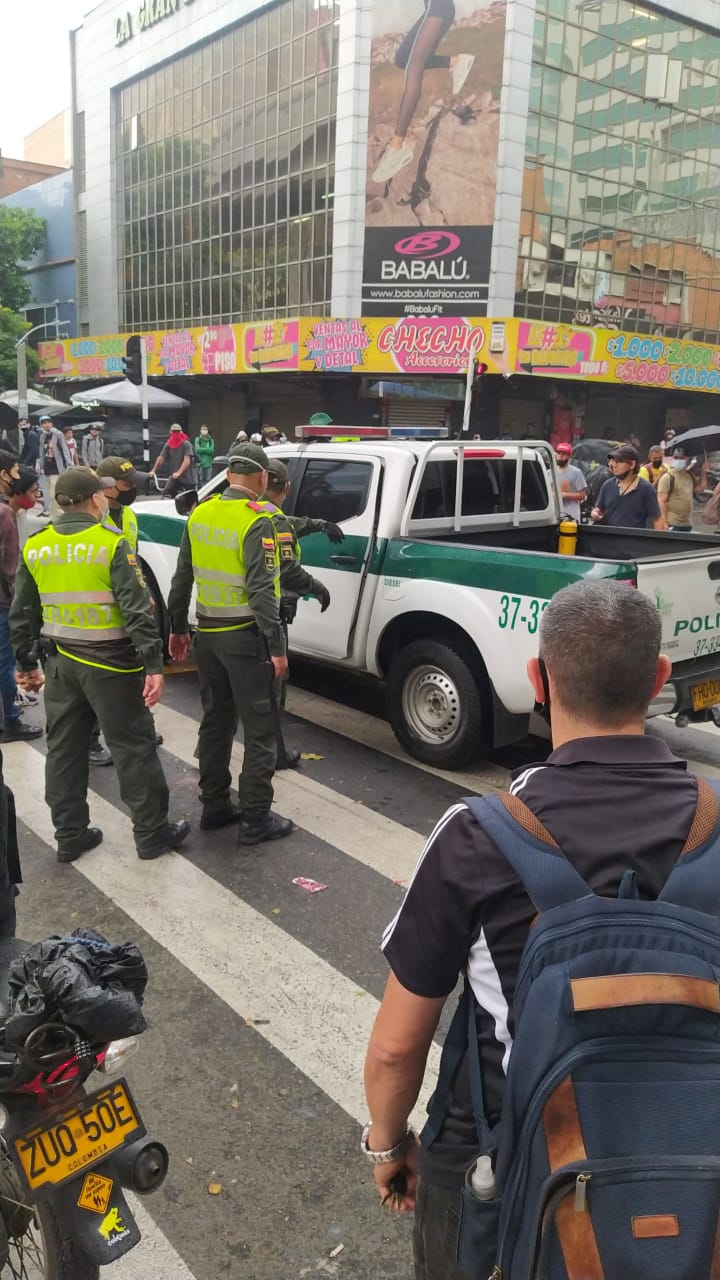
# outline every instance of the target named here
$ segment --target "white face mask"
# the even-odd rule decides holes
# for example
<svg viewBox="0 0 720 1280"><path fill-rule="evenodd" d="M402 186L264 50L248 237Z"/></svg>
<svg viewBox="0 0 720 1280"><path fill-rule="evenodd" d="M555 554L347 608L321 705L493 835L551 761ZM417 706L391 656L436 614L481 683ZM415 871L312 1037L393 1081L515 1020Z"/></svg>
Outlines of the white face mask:
<svg viewBox="0 0 720 1280"><path fill-rule="evenodd" d="M684 470L687 465L687 460L680 458L670 458L670 467L675 470L680 471Z"/></svg>

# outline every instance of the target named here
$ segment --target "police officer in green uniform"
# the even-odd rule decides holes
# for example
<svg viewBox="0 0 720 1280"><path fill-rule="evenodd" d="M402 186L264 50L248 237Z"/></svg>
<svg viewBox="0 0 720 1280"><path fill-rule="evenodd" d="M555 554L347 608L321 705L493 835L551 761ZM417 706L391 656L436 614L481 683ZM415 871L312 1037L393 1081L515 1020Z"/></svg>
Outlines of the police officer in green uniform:
<svg viewBox="0 0 720 1280"><path fill-rule="evenodd" d="M189 822L168 822L168 788L157 753L150 707L160 699L164 687L162 643L154 620L148 589L126 538L102 525L109 506L103 490L111 485L88 469L74 467L58 478L55 496L62 513L55 522L26 541L10 618L13 648L20 668L33 667L36 638L45 656L45 705L47 724L46 798L52 813L60 863L70 862L102 842L102 830L90 826L87 801L89 737L97 718L115 759L122 799L131 812L137 853L141 859L151 859L179 846L189 833Z"/></svg>
<svg viewBox="0 0 720 1280"><path fill-rule="evenodd" d="M109 503L108 519L103 522L109 527L116 527L130 543L133 552L137 550L139 534L137 517L131 506L137 496L137 475L131 460L117 456L108 456L101 461L96 469L97 476L112 480L113 485L104 490Z"/></svg>
<svg viewBox="0 0 720 1280"><path fill-rule="evenodd" d="M271 811L277 745L269 665L273 668L275 679L282 679L287 669L286 645L279 612L280 587L277 538L271 517L274 507L261 501L267 485L268 458L263 449L253 443L236 446L228 460L226 491L196 506L187 523L168 600L172 631L169 644L171 657L182 662L189 652L188 613L193 585L196 589L196 630L194 646L203 710L198 742L202 810L201 828L207 830L237 822L239 843L249 845L289 835L294 824ZM231 751L239 719L244 727L244 762L238 786L239 808L231 803Z"/></svg>
<svg viewBox="0 0 720 1280"><path fill-rule="evenodd" d="M307 517L288 516L282 509L290 489L288 470L282 459L272 457L269 463L268 483L265 498L276 507L272 517L277 533L280 561L281 591L280 614L287 643L287 629L294 619L299 597L313 596L320 602L322 614L329 607L331 600L327 587L302 568L299 538L315 532L323 532L334 544L344 541L344 534L340 526L329 521ZM296 768L300 760L300 751L285 747L284 759L278 758L277 768ZM287 674L279 688L281 708L286 704Z"/></svg>

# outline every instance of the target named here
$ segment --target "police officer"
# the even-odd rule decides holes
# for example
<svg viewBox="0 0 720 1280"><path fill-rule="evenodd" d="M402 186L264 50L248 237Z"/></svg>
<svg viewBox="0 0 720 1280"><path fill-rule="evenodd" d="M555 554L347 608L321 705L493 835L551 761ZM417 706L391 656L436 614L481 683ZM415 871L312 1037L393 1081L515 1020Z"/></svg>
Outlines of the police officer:
<svg viewBox="0 0 720 1280"><path fill-rule="evenodd" d="M287 466L278 458L271 458L269 463L268 484L265 497L275 508L272 518L277 533L280 563L281 592L280 615L287 642L287 627L294 619L297 609L298 596L313 596L320 602L322 614L329 607L331 599L327 587L301 567L299 538L315 532L324 532L333 543L343 542L344 534L340 526L328 521L306 517L289 517L282 509L290 488ZM284 758L278 757L276 768L296 768L300 760L300 751L285 747ZM284 708L287 683L287 675L280 686L280 705Z"/></svg>
<svg viewBox="0 0 720 1280"><path fill-rule="evenodd" d="M51 808L60 863L70 862L102 842L102 830L90 826L87 801L89 736L96 717L115 759L122 798L130 810L139 858L153 859L181 844L189 833L189 822L168 822L168 788L157 754L151 708L161 697L164 685L162 644L153 616L148 589L126 538L102 525L109 506L104 491L113 484L85 468L73 468L58 477L55 496L62 513L57 521L26 541L11 614L12 643L20 668L33 666L33 648L38 635L46 660L45 707L47 722L46 799Z"/></svg>
<svg viewBox="0 0 720 1280"><path fill-rule="evenodd" d="M108 456L101 461L96 469L96 474L101 477L110 479L113 483L111 487L107 487L104 491L109 503L108 519L104 523L119 530L130 544L133 552L137 550L139 535L137 518L131 506L137 496L137 474L131 460L117 456Z"/></svg>
<svg viewBox="0 0 720 1280"><path fill-rule="evenodd" d="M174 660L184 661L189 651L188 612L192 589L195 584L197 625L194 645L203 711L198 742L202 810L201 828L207 830L237 822L239 843L251 845L289 835L294 824L271 811L277 744L269 663L277 680L287 672L286 644L279 613L279 560L277 538L271 517L274 507L261 501L267 485L268 459L262 447L251 443L235 446L228 460L226 491L196 506L188 521L168 599L171 622L170 653ZM244 762L238 786L239 808L231 803L230 757L239 719L244 730Z"/></svg>

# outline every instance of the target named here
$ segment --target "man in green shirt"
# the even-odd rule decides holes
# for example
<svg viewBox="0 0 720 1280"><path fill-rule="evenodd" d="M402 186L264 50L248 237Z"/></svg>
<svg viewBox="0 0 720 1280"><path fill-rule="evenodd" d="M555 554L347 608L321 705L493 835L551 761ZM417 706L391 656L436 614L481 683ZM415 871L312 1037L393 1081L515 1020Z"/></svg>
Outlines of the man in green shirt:
<svg viewBox="0 0 720 1280"><path fill-rule="evenodd" d="M190 649L188 613L193 586L196 590L196 628L194 646L203 711L198 740L202 830L238 823L238 842L247 846L290 835L294 824L271 811L277 748L273 680L282 679L287 669L286 644L280 617L279 553L272 517L275 508L261 500L267 486L268 458L261 446L247 444L236 447L228 462L226 491L197 505L186 526L168 599L171 628L169 647L173 660L184 661ZM238 785L239 808L231 802L230 758L239 720L244 730L244 762Z"/></svg>
<svg viewBox="0 0 720 1280"><path fill-rule="evenodd" d="M199 474L199 483L201 487L211 479L213 459L215 454L215 442L207 424L202 424L199 433L195 438L194 445Z"/></svg>
<svg viewBox="0 0 720 1280"><path fill-rule="evenodd" d="M46 795L55 827L58 862L69 863L102 842L102 830L90 826L87 799L89 737L97 717L116 764L122 799L131 811L137 854L148 860L179 847L190 831L188 821L168 822L168 788L157 753L151 708L163 695L163 650L145 581L127 539L102 525L109 506L104 491L113 484L84 468L73 468L59 476L54 495L62 513L54 523L27 540L16 581L16 591L10 617L13 649L20 669L34 668L38 643L45 656L45 706L47 721Z"/></svg>

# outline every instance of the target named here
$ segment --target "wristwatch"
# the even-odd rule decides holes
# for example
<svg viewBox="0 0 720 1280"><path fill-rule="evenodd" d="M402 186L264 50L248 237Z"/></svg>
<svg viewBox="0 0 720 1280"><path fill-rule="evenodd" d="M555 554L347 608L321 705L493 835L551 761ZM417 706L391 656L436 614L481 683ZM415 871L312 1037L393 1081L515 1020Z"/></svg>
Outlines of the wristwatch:
<svg viewBox="0 0 720 1280"><path fill-rule="evenodd" d="M395 1162L404 1154L414 1137L414 1130L408 1126L399 1142L392 1148L382 1151L372 1151L368 1145L368 1138L372 1122L368 1122L363 1128L361 1137L360 1148L363 1153L372 1164L385 1164Z"/></svg>

